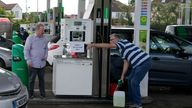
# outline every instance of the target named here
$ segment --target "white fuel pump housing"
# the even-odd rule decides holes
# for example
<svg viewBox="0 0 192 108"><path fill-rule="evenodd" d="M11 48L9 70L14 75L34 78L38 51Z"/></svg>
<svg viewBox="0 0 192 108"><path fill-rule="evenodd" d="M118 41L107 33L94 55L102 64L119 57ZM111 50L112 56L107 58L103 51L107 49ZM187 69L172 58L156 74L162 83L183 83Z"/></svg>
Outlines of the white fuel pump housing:
<svg viewBox="0 0 192 108"><path fill-rule="evenodd" d="M61 40L63 44L69 43L72 42L78 42L89 43L93 41L93 21L90 19L61 19Z"/></svg>

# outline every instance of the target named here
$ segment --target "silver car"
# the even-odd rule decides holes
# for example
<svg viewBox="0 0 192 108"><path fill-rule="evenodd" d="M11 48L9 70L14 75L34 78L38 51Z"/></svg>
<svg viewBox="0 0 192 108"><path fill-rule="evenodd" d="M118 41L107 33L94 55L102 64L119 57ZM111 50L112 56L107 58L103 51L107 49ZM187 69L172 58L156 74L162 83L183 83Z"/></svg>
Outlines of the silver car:
<svg viewBox="0 0 192 108"><path fill-rule="evenodd" d="M0 108L25 108L28 101L28 93L27 88L23 85L18 77L13 73L9 71L2 68L0 68Z"/></svg>
<svg viewBox="0 0 192 108"><path fill-rule="evenodd" d="M0 67L4 68L8 69L6 68L11 68L12 56L12 51L10 49L2 47L0 47Z"/></svg>

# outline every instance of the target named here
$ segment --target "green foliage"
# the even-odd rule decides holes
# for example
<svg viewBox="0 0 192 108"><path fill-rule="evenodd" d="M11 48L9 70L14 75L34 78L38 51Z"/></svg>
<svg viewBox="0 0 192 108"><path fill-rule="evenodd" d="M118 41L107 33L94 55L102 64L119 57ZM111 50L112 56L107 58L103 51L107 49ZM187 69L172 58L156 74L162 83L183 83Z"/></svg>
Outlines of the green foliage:
<svg viewBox="0 0 192 108"><path fill-rule="evenodd" d="M168 25L173 24L177 24L177 20L179 11L179 3L177 2L161 3L157 3L153 2L152 4L151 13L151 28L153 28L164 31L167 24Z"/></svg>
<svg viewBox="0 0 192 108"><path fill-rule="evenodd" d="M135 5L135 0L130 0L129 3L132 7L133 6Z"/></svg>
<svg viewBox="0 0 192 108"><path fill-rule="evenodd" d="M32 12L34 13L23 13L23 19L21 21L23 24L36 23L40 21L39 16L36 12Z"/></svg>
<svg viewBox="0 0 192 108"><path fill-rule="evenodd" d="M6 14L5 10L4 9L0 7L0 17L4 17Z"/></svg>
<svg viewBox="0 0 192 108"><path fill-rule="evenodd" d="M134 6L129 5L127 6L123 6L122 8L126 13L127 25L133 26L131 25L133 25L131 13L134 8L132 7Z"/></svg>
<svg viewBox="0 0 192 108"><path fill-rule="evenodd" d="M12 21L14 17L14 16L13 12L6 12L5 9L0 7L0 17L8 18L10 18L8 19Z"/></svg>
<svg viewBox="0 0 192 108"><path fill-rule="evenodd" d="M153 0L151 7L151 28L160 30L164 31L166 26L172 24L177 24L177 19L179 16L179 6L180 6L179 2L174 2L164 3L160 3L156 0ZM120 24L124 25L128 24L129 25L133 25L132 19L131 12L134 12L135 2L135 0L130 0L129 3L129 5L127 6L122 7L122 8L127 14L126 13L126 18L121 18L114 20L113 18L112 23L113 24ZM126 19L127 19L127 21L123 21Z"/></svg>
<svg viewBox="0 0 192 108"><path fill-rule="evenodd" d="M18 31L20 26L20 21L16 20L13 22L13 29L14 31Z"/></svg>
<svg viewBox="0 0 192 108"><path fill-rule="evenodd" d="M119 18L117 19L112 19L112 25L128 25L132 26L133 25L132 20L131 14L130 14L133 9L133 6L129 5L130 6L123 5L119 7L123 10L122 13L119 14Z"/></svg>

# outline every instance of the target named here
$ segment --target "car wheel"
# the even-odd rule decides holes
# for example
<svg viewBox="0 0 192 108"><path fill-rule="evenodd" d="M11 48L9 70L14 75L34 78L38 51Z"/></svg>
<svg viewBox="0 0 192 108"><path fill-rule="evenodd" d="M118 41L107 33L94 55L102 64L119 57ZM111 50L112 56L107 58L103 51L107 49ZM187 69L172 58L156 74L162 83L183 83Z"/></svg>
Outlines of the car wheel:
<svg viewBox="0 0 192 108"><path fill-rule="evenodd" d="M0 67L5 68L5 63L0 57Z"/></svg>

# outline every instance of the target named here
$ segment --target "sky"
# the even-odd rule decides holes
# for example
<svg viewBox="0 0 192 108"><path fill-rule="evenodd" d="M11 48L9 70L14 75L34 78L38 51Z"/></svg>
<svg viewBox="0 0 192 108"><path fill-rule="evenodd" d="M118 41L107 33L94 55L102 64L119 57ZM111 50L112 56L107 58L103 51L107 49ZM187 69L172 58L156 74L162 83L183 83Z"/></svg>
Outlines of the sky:
<svg viewBox="0 0 192 108"><path fill-rule="evenodd" d="M22 12L26 12L26 6L27 8L28 6L27 10L28 10L27 12L37 12L37 1L38 1L38 11L41 12L45 11L46 9L46 2L47 4L46 0L4 0L0 0L7 4L14 3L18 3L22 9ZM78 4L78 0L63 0L64 12L66 14L77 14ZM51 2L51 8L54 7L58 6L57 5L57 1L59 0L50 0ZM117 0L125 4L129 3L128 2L128 0ZM87 4L89 0L86 0L87 3L85 4Z"/></svg>

